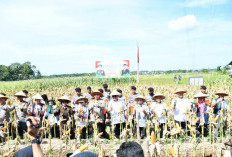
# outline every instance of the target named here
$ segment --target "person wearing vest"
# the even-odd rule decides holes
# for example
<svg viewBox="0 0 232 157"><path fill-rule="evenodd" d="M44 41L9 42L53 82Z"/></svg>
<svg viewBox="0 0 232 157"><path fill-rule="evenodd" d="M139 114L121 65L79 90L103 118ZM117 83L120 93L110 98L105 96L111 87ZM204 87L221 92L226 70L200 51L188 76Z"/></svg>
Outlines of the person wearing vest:
<svg viewBox="0 0 232 157"><path fill-rule="evenodd" d="M228 103L224 97L228 96L230 95L224 92L218 92L214 94L218 96L218 98L214 99L212 103L213 111L214 111L214 115L215 117L219 115L219 117L216 123L217 123L216 125L215 132L215 136L218 136L218 133L220 129L221 120L223 123L223 131L226 127L226 122L221 119L221 114L220 114L221 112L224 117L226 113L226 112L229 108L229 107Z"/></svg>
<svg viewBox="0 0 232 157"><path fill-rule="evenodd" d="M209 114L205 112L209 111L207 110L209 109L208 104L205 103L205 99L209 96L206 94L202 94L204 93L200 92L198 93L193 97L198 100L197 101L197 102L195 106L197 110L197 116L199 119L196 124L196 130L198 130L201 135L202 133L202 126L204 129L204 136L206 137L208 134L208 130Z"/></svg>

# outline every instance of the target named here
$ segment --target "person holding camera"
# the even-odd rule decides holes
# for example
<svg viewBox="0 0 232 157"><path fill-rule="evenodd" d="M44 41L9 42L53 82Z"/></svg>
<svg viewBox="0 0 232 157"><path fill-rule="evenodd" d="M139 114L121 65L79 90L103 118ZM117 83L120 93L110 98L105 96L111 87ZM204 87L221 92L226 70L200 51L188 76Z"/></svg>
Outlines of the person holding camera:
<svg viewBox="0 0 232 157"><path fill-rule="evenodd" d="M30 137L31 143L31 145L19 150L19 151L15 153L13 157L42 157L44 156L42 150L40 146L41 142L41 138L38 135L40 127L41 127L40 122L40 118L36 117L33 117L31 116L26 119L27 131Z"/></svg>

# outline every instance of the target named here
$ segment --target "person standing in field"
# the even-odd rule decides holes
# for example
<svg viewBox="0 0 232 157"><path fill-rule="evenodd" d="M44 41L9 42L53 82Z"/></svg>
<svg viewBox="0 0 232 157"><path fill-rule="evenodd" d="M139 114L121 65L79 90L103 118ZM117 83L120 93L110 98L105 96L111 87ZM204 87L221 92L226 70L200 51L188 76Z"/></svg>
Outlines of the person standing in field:
<svg viewBox="0 0 232 157"><path fill-rule="evenodd" d="M29 107L28 103L22 99L26 98L26 94L22 91L19 92L14 95L17 97L17 101L12 104L15 106L16 112L16 118L18 122L17 129L18 129L18 133L21 138L23 138L24 131L27 131L26 119L28 115L28 111Z"/></svg>
<svg viewBox="0 0 232 157"><path fill-rule="evenodd" d="M127 110L125 103L123 102L125 101L119 100L120 93L116 91L114 91L111 93L112 99L109 103L108 107L108 111L111 115L112 119L112 125L114 125L115 131L114 129L115 137L118 138L119 138L121 132L125 126L125 121L127 118L127 114L126 110Z"/></svg>
<svg viewBox="0 0 232 157"><path fill-rule="evenodd" d="M52 126L50 130L51 136L54 137L59 137L59 128L58 124L59 120L59 116L54 114L55 111L58 110L58 104L57 106L53 98L54 97L49 97L48 99L48 103L47 108L45 112L45 116L48 117L49 122Z"/></svg>
<svg viewBox="0 0 232 157"><path fill-rule="evenodd" d="M191 107L191 103L188 98L184 97L183 94L188 92L185 90L177 90L174 94L178 95L177 96L177 98L172 100L172 101L171 105L174 111L174 116L175 124L179 124L181 127L181 128L185 130L187 125L186 126L188 119L187 115L186 113L190 111Z"/></svg>
<svg viewBox="0 0 232 157"><path fill-rule="evenodd" d="M89 125L85 123L87 123L87 120L89 115L89 111L87 106L88 100L88 99L84 97L81 97L76 100L76 104L78 104L75 108L76 116L77 116L76 118L78 119L77 126L79 127L83 127L81 134L81 138L86 139L86 126Z"/></svg>
<svg viewBox="0 0 232 157"><path fill-rule="evenodd" d="M202 133L202 127L204 127L204 136L206 137L208 133L208 129L209 115L209 114L205 112L207 112L209 107L208 108L208 104L205 103L205 98L209 97L208 96L207 94L203 94L202 92L198 93L193 97L196 98L198 102L197 103L195 106L197 109L197 116L199 119L196 124L196 130L198 130L201 135ZM200 125L201 124L203 125Z"/></svg>
<svg viewBox="0 0 232 157"><path fill-rule="evenodd" d="M76 89L75 87L76 94L73 95L71 103L73 108L74 107L78 104L75 104L76 100L81 97L83 97L83 95L81 93L81 88L77 87Z"/></svg>
<svg viewBox="0 0 232 157"><path fill-rule="evenodd" d="M128 103L130 106L134 106L136 104L135 99L138 95L139 97L139 95L136 91L136 87L135 86L131 86L131 93L128 97Z"/></svg>
<svg viewBox="0 0 232 157"><path fill-rule="evenodd" d="M174 82L177 83L177 76L175 74L174 78Z"/></svg>
<svg viewBox="0 0 232 157"><path fill-rule="evenodd" d="M8 98L3 92L1 95L0 93L0 127L4 127L4 126L5 121L8 125L9 127L9 131L10 129L11 131L12 125L10 122L10 114L15 108L16 107L12 105L12 107L9 101L8 100L7 102ZM11 132L10 130L9 132L9 136L11 136Z"/></svg>
<svg viewBox="0 0 232 157"><path fill-rule="evenodd" d="M31 116L39 117L42 122L42 119L44 115L46 109L45 104L44 104L41 102L43 99L40 94L36 94L36 95L32 97L34 101L31 107L29 114Z"/></svg>
<svg viewBox="0 0 232 157"><path fill-rule="evenodd" d="M218 98L217 98L212 101L212 105L214 112L213 112L215 116L215 117L219 116L218 120L216 121L217 125L216 123L215 134L215 136L218 136L219 128L220 130L220 125L222 125L224 129L226 127L226 123L225 122L222 118L221 116L225 117L226 111L230 110L229 109L229 106L227 100L226 101L225 97L230 95L224 92L218 92L214 94L218 96Z"/></svg>
<svg viewBox="0 0 232 157"><path fill-rule="evenodd" d="M182 78L182 77L179 75L178 78L180 82Z"/></svg>
<svg viewBox="0 0 232 157"><path fill-rule="evenodd" d="M159 124L160 134L160 138L164 137L163 136L163 132L165 124L165 117L167 116L168 108L166 107L166 103L162 101L164 100L162 99L165 99L165 96L159 93L155 94L153 98L155 101L154 103L153 101L150 107L150 113L154 115L152 120L153 124L159 123L157 124ZM155 119L158 118L157 120ZM156 131L155 129L154 131Z"/></svg>
<svg viewBox="0 0 232 157"><path fill-rule="evenodd" d="M24 101L28 103L30 106L32 103L32 99L27 95L29 94L27 90L23 90L23 91L26 95L26 98L24 98Z"/></svg>
<svg viewBox="0 0 232 157"><path fill-rule="evenodd" d="M155 94L154 93L154 88L150 87L148 89L149 94L145 97L146 99L146 103L147 101L148 105L154 101L153 98Z"/></svg>
<svg viewBox="0 0 232 157"><path fill-rule="evenodd" d="M73 111L71 107L72 106L68 104L71 102L71 101L69 97L67 96L63 96L58 99L58 100L61 104L58 110L54 111L54 115L56 116L57 115L61 115L61 119L59 119L60 121L60 127L62 131L66 128L67 128L67 122L72 115L73 115Z"/></svg>
<svg viewBox="0 0 232 157"><path fill-rule="evenodd" d="M107 84L103 84L103 92L104 98L108 98L106 99L110 100L110 95L111 91L112 90L108 89L108 85Z"/></svg>
<svg viewBox="0 0 232 157"><path fill-rule="evenodd" d="M92 96L94 97L94 100L90 101L89 105L88 105L90 113L90 120L91 124L95 123L96 122L99 133L102 132L103 132L103 137L107 138L107 134L105 130L106 126L105 128L105 118L104 111L106 107L106 102L100 98L104 97L102 96L104 95L100 92L96 91L97 92L92 92Z"/></svg>
<svg viewBox="0 0 232 157"><path fill-rule="evenodd" d="M91 101L93 98L91 94L92 94L92 90L90 86L88 86L87 89L87 93L84 94L84 97L88 98L88 101Z"/></svg>
<svg viewBox="0 0 232 157"><path fill-rule="evenodd" d="M205 98L205 103L209 106L207 107L211 107L211 98L210 100L209 93L207 91L207 87L205 85L201 85L203 86L200 86L200 90L202 94L204 94L208 95L208 97Z"/></svg>
<svg viewBox="0 0 232 157"><path fill-rule="evenodd" d="M135 118L136 116L137 127L139 127L139 133L142 140L146 135L146 130L147 116L149 113L149 109L146 103L145 104L146 100L146 99L141 96L139 96L135 98L136 103L137 102L134 112Z"/></svg>

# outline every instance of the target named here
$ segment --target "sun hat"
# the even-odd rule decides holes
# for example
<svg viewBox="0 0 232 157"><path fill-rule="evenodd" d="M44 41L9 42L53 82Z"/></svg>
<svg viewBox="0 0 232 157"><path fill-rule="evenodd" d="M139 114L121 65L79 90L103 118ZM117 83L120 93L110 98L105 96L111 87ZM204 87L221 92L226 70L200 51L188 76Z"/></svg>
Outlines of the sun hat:
<svg viewBox="0 0 232 157"><path fill-rule="evenodd" d="M3 98L8 99L8 97L1 94L0 95L0 99Z"/></svg>
<svg viewBox="0 0 232 157"><path fill-rule="evenodd" d="M21 91L17 93L13 96L20 97L27 97L25 93L22 91Z"/></svg>
<svg viewBox="0 0 232 157"><path fill-rule="evenodd" d="M183 93L187 93L187 91L183 89L179 89L173 94Z"/></svg>
<svg viewBox="0 0 232 157"><path fill-rule="evenodd" d="M33 99L38 100L43 100L42 96L40 94L36 94L36 95L32 97Z"/></svg>
<svg viewBox="0 0 232 157"><path fill-rule="evenodd" d="M163 94L157 93L153 96L153 98L160 97L163 99L165 99L165 96Z"/></svg>
<svg viewBox="0 0 232 157"><path fill-rule="evenodd" d="M89 100L85 97L79 97L75 102L75 104L80 104L78 103L83 102L87 103L88 101Z"/></svg>
<svg viewBox="0 0 232 157"><path fill-rule="evenodd" d="M194 97L195 98L205 98L209 96L210 95L204 94L201 92L197 93Z"/></svg>
<svg viewBox="0 0 232 157"><path fill-rule="evenodd" d="M111 94L111 96L120 96L122 94L118 92L119 91L114 90Z"/></svg>
<svg viewBox="0 0 232 157"><path fill-rule="evenodd" d="M220 92L215 93L215 95L219 95L228 96L230 95L224 92L220 91Z"/></svg>
<svg viewBox="0 0 232 157"><path fill-rule="evenodd" d="M99 94L101 98L102 96L103 98L103 94L102 93L98 91L95 91L91 93L91 96L96 96L94 95Z"/></svg>
<svg viewBox="0 0 232 157"><path fill-rule="evenodd" d="M138 101L140 99L142 99L145 103L146 99L142 96L138 96L133 100Z"/></svg>
<svg viewBox="0 0 232 157"><path fill-rule="evenodd" d="M65 95L61 97L57 100L61 102L64 101L68 101L70 104L71 101L69 97Z"/></svg>

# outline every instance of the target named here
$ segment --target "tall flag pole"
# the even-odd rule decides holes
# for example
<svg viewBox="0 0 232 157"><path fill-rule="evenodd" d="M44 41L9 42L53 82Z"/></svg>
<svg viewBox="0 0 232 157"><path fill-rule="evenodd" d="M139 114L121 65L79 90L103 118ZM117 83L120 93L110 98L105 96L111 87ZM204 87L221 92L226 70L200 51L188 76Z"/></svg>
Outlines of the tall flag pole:
<svg viewBox="0 0 232 157"><path fill-rule="evenodd" d="M137 83L139 83L139 43L137 43Z"/></svg>

